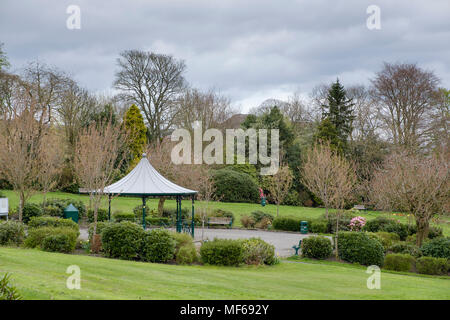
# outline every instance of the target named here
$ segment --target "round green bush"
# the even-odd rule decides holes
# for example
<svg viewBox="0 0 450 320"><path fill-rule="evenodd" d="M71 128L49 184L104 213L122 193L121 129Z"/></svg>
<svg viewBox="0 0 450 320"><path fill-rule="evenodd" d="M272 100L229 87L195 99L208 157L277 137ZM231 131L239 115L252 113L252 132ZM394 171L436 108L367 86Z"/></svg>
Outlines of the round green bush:
<svg viewBox="0 0 450 320"><path fill-rule="evenodd" d="M291 231L295 232L299 232L300 230L300 223L302 220L301 218L291 217L278 217L273 220L272 227L277 230Z"/></svg>
<svg viewBox="0 0 450 320"><path fill-rule="evenodd" d="M24 224L19 222L13 221L8 221L0 223L0 245L17 245L17 246L22 244L25 238L25 229Z"/></svg>
<svg viewBox="0 0 450 320"><path fill-rule="evenodd" d="M408 254L389 254L385 256L384 264L384 268L388 270L401 271L405 272L410 271L413 267L415 261L414 257Z"/></svg>
<svg viewBox="0 0 450 320"><path fill-rule="evenodd" d="M264 265L262 264L271 265L277 263L277 259L275 255L275 250L274 246L266 242L259 238L251 238L242 241L243 249L243 260L246 264L253 265Z"/></svg>
<svg viewBox="0 0 450 320"><path fill-rule="evenodd" d="M108 210L100 208L99 208L97 212L97 222L109 221L108 220L109 217ZM94 210L88 210L87 214L88 222L90 223L94 222Z"/></svg>
<svg viewBox="0 0 450 320"><path fill-rule="evenodd" d="M372 220L367 221L365 226L363 228L364 231L375 232L383 231L386 232L395 233L399 235L400 240L404 241L410 234L411 230L409 226L401 223L391 218L380 216Z"/></svg>
<svg viewBox="0 0 450 320"><path fill-rule="evenodd" d="M42 227L30 229L24 243L25 246L30 248L43 247L43 243L45 239L50 236L62 235L66 235L65 239L69 239L68 241L72 244L74 249L75 247L76 241L79 235L79 232L69 227L53 227L47 226L49 227Z"/></svg>
<svg viewBox="0 0 450 320"><path fill-rule="evenodd" d="M314 219L316 220L312 220L311 219L309 228L310 232L315 233L327 233L328 231L328 221L324 219Z"/></svg>
<svg viewBox="0 0 450 320"><path fill-rule="evenodd" d="M303 239L302 244L302 255L309 258L320 259L325 259L329 258L332 254L333 250L332 245L330 239L323 236L314 236Z"/></svg>
<svg viewBox="0 0 450 320"><path fill-rule="evenodd" d="M443 228L439 227L430 227L428 233L428 238L431 239L432 239L444 236L443 235Z"/></svg>
<svg viewBox="0 0 450 320"><path fill-rule="evenodd" d="M256 210L258 211L253 211L251 214L252 218L254 219L255 223L257 223L261 221L265 218L269 220L271 221L269 222L273 222L274 218L274 216L268 213L262 211Z"/></svg>
<svg viewBox="0 0 450 320"><path fill-rule="evenodd" d="M400 239L398 234L389 232L381 231L374 233L368 233L369 236L372 236L379 240L385 250L386 252L390 246L391 247L393 243L399 241Z"/></svg>
<svg viewBox="0 0 450 320"><path fill-rule="evenodd" d="M421 246L420 250L423 256L429 256L437 258L443 258L450 259L450 238L448 237L443 237L439 238L436 238L432 239Z"/></svg>
<svg viewBox="0 0 450 320"><path fill-rule="evenodd" d="M59 234L52 234L45 237L42 242L41 247L44 251L57 252L65 253L69 253L74 251L76 246L76 238L75 238L69 234L65 233L61 233Z"/></svg>
<svg viewBox="0 0 450 320"><path fill-rule="evenodd" d="M302 202L299 193L295 190L290 190L285 199L283 200L282 205L297 206L302 206Z"/></svg>
<svg viewBox="0 0 450 320"><path fill-rule="evenodd" d="M55 206L45 206L43 210L43 214L46 216L59 217L63 217L63 215L61 209Z"/></svg>
<svg viewBox="0 0 450 320"><path fill-rule="evenodd" d="M103 229L101 234L102 238L102 248L106 256L113 258L128 260L136 259L139 255L145 233L141 226L128 221L124 221L119 223L113 223L109 224Z"/></svg>
<svg viewBox="0 0 450 320"><path fill-rule="evenodd" d="M213 265L237 266L243 262L243 250L244 252L242 241L238 240L224 239L215 239L212 241L208 241L203 243L200 250L201 259L203 263Z"/></svg>
<svg viewBox="0 0 450 320"><path fill-rule="evenodd" d="M416 266L417 272L422 274L437 275L444 275L448 273L450 265L448 259L443 258L425 257L421 257L416 260Z"/></svg>
<svg viewBox="0 0 450 320"><path fill-rule="evenodd" d="M215 188L215 196L225 202L244 202L257 203L259 200L259 191L258 187L252 178L248 174L224 168L222 169L213 171L213 176Z"/></svg>
<svg viewBox="0 0 450 320"><path fill-rule="evenodd" d="M27 224L30 220L32 217L36 217L44 215L43 214L43 210L41 206L37 204L33 203L26 203L24 207L23 206L22 217L22 221Z"/></svg>
<svg viewBox="0 0 450 320"><path fill-rule="evenodd" d="M350 262L355 262L364 265L375 265L382 266L384 261L384 249L380 241L371 237L367 234L363 232L345 232L338 232L338 252L340 259Z"/></svg>
<svg viewBox="0 0 450 320"><path fill-rule="evenodd" d="M29 222L28 225L29 229L48 226L53 227L66 227L71 228L77 231L79 231L79 227L77 223L70 219L66 219L55 217L45 216L41 216L39 217L32 217Z"/></svg>
<svg viewBox="0 0 450 320"><path fill-rule="evenodd" d="M144 261L154 262L158 262L163 263L173 259L175 253L176 243L170 232L164 229L153 229L153 230L146 232L142 245L140 256Z"/></svg>
<svg viewBox="0 0 450 320"><path fill-rule="evenodd" d="M185 245L181 246L176 254L176 263L179 264L185 265L186 264L190 264L194 263L197 259L197 251L194 245Z"/></svg>

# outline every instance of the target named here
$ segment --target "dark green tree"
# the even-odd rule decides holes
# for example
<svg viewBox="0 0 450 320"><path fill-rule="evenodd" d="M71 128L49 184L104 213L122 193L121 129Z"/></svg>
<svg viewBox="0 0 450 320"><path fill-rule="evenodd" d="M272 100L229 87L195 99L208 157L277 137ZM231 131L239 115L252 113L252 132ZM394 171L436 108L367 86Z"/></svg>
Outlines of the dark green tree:
<svg viewBox="0 0 450 320"><path fill-rule="evenodd" d="M145 150L147 138L146 133L147 133L147 129L144 123L144 119L139 108L133 104L127 111L125 114L123 124L129 136L128 139L128 148L132 158L129 164L129 168L132 169L138 163L141 158L142 154Z"/></svg>
<svg viewBox="0 0 450 320"><path fill-rule="evenodd" d="M318 124L316 135L315 133L314 140L317 142L329 142L331 147L337 151L342 152L344 148L344 142L340 139L338 131L334 125L329 118L325 118Z"/></svg>
<svg viewBox="0 0 450 320"><path fill-rule="evenodd" d="M0 70L4 69L9 67L10 65L5 52L3 50L3 43L0 43Z"/></svg>
<svg viewBox="0 0 450 320"><path fill-rule="evenodd" d="M347 95L343 85L337 80L332 85L328 92L327 99L327 103L322 105L322 119L328 119L335 128L337 137L345 150L348 139L353 131L352 123L354 119L353 110L354 103L353 103L352 99L347 98ZM332 128L327 124L323 124L329 129Z"/></svg>

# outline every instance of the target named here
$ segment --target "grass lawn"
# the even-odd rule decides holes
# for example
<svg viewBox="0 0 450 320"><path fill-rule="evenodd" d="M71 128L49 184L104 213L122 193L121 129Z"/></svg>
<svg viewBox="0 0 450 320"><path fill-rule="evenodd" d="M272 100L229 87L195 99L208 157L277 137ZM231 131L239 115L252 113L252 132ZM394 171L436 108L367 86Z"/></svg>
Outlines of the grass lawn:
<svg viewBox="0 0 450 320"><path fill-rule="evenodd" d="M248 215L253 211L260 210L276 216L276 205L269 204L264 207L258 204L244 203L235 203L211 202L207 205L212 209L221 209L233 212L236 218L234 226L241 227L240 219L242 215ZM321 208L302 207L292 206L280 206L280 216L296 216L306 218L317 218L324 214L325 209ZM141 198L125 197L118 197L112 200L112 212L118 211L127 212L132 212L133 208L142 203ZM385 215L393 217L405 223L408 222L408 217L392 213L370 211L360 212L360 215L368 219L372 219L380 215ZM47 198L72 198L78 200L82 200L87 206L89 202L89 196L59 192L51 192L47 194ZM18 204L18 198L15 192L8 190L0 190L0 192L9 197L10 208L15 208ZM443 227L445 236L450 236L450 219L446 218L439 226ZM157 209L158 199L154 199L150 198L147 202L147 206L151 209ZM30 201L38 203L42 202L43 197L42 194L37 194L32 197ZM166 200L165 207L170 208L176 208L176 204L175 200ZM187 199L182 202L182 207L191 208L191 200ZM200 201L196 201L194 206L198 209L206 205ZM101 207L107 208L107 201L106 196Z"/></svg>
<svg viewBox="0 0 450 320"><path fill-rule="evenodd" d="M278 265L270 267L240 267L184 266L157 264L110 259L79 255L71 255L45 252L36 250L0 247L0 273L9 272L14 283L25 299L446 299L450 299L450 278L400 274L381 272L381 290L368 290L365 284L369 275L365 273L365 268L348 265L293 263L285 261ZM81 270L81 290L70 290L66 288L66 280L69 275L64 272L69 265L78 265Z"/></svg>

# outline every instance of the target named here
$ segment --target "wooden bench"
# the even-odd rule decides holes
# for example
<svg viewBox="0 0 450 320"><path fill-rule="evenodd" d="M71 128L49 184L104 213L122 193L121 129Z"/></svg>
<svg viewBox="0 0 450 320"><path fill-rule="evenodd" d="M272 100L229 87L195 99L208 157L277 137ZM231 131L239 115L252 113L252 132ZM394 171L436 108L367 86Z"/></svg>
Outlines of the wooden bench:
<svg viewBox="0 0 450 320"><path fill-rule="evenodd" d="M365 206L363 205L356 205L351 209L360 210L366 210Z"/></svg>
<svg viewBox="0 0 450 320"><path fill-rule="evenodd" d="M211 225L227 225L229 229L232 225L232 218L226 217L210 217L207 222L208 226Z"/></svg>

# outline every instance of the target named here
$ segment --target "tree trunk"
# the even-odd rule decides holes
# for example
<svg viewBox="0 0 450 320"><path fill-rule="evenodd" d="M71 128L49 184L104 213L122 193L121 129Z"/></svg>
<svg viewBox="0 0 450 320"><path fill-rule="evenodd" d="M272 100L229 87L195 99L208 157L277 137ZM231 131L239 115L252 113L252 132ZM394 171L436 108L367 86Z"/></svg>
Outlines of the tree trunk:
<svg viewBox="0 0 450 320"><path fill-rule="evenodd" d="M19 218L19 222L22 222L23 218L23 214L24 200L25 197L23 192L21 191L19 194L19 206L18 210Z"/></svg>
<svg viewBox="0 0 450 320"><path fill-rule="evenodd" d="M161 197L159 198L158 207L158 214L159 216L163 216L163 214L164 204L166 199L165 197Z"/></svg>
<svg viewBox="0 0 450 320"><path fill-rule="evenodd" d="M326 213L326 218L328 221L328 206L326 206L326 210L325 215Z"/></svg>
<svg viewBox="0 0 450 320"><path fill-rule="evenodd" d="M418 221L420 220L416 221L417 228L416 241L416 245L419 247L421 247L424 240L428 235L429 227L429 222L427 221Z"/></svg>
<svg viewBox="0 0 450 320"><path fill-rule="evenodd" d="M276 217L278 217L279 213L279 203L277 203L277 212Z"/></svg>

